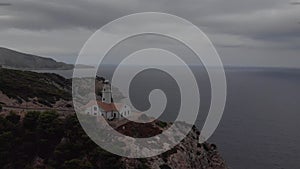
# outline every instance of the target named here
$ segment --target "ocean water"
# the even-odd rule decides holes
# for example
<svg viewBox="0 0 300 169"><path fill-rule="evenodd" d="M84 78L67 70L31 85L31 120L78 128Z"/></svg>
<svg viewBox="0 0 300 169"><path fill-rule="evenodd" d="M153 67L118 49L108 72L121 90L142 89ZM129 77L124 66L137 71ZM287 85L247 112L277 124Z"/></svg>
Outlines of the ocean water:
<svg viewBox="0 0 300 169"><path fill-rule="evenodd" d="M208 141L216 144L230 168L237 169L300 169L300 70L294 69L258 68L227 68L226 72L228 89L227 102L221 123L212 137ZM164 113L160 118L170 120L175 119L178 106L180 93L176 92L177 88L172 79L166 75L156 71L150 73L146 72L134 79L134 83L131 88L131 94L137 97L132 99L134 105L140 109L146 109L150 106L147 100L149 92L153 89L158 88L162 89L166 93L168 100L168 104ZM196 124L198 128L202 127L205 117L207 111L210 105L210 88L206 72L200 68L192 68L200 85L201 101L201 106L199 116ZM65 77L71 77L72 71L50 71L62 75ZM107 77L111 77L111 69L108 71L102 71L101 75ZM126 80L126 74L124 74L124 80Z"/></svg>
<svg viewBox="0 0 300 169"><path fill-rule="evenodd" d="M296 169L300 168L300 110L300 70L267 69L269 70L260 69L256 70L254 69L242 70L234 69L228 71L227 75L228 83L228 92L227 103L223 118L217 130L214 135L209 141L214 142L219 146L220 151L230 167L238 169Z"/></svg>

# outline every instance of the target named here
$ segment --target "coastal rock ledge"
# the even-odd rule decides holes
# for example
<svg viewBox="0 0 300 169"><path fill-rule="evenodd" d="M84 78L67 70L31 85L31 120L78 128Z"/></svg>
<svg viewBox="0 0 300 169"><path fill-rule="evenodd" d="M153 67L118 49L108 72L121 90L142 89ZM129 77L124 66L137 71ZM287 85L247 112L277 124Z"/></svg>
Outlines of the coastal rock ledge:
<svg viewBox="0 0 300 169"><path fill-rule="evenodd" d="M198 139L200 134L199 130L195 126L191 131L184 140L183 140L176 146L172 149L158 156L143 159L139 159L123 158L121 160L126 169L137 169L141 168L146 169L228 169L228 168L224 160L221 156L215 144L204 143L202 144L198 143ZM158 127L154 125L153 127Z"/></svg>

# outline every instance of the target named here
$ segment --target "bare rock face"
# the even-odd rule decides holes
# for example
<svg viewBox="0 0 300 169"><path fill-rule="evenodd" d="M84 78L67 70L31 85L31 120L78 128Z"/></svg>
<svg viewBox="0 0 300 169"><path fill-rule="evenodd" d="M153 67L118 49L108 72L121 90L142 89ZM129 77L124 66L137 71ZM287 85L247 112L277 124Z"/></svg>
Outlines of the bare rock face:
<svg viewBox="0 0 300 169"><path fill-rule="evenodd" d="M136 159L122 158L121 160L124 165L127 169L134 169L138 168L149 169L227 169L225 162L222 158L217 149L216 145L207 143L199 144L198 140L200 133L194 126L192 130L188 135L184 140L183 140L176 146L172 149L158 156L142 159ZM158 126L155 126L157 123L153 123L153 128L157 128L163 129Z"/></svg>

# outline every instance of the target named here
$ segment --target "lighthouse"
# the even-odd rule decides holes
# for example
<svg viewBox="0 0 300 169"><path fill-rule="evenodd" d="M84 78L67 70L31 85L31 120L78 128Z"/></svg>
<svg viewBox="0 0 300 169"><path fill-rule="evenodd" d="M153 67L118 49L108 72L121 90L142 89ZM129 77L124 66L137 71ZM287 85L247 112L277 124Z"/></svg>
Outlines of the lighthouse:
<svg viewBox="0 0 300 169"><path fill-rule="evenodd" d="M108 80L105 80L103 84L102 93L102 102L105 103L109 104L112 103L112 97L111 86Z"/></svg>
<svg viewBox="0 0 300 169"><path fill-rule="evenodd" d="M125 117L131 116L131 107L123 103L114 103L112 96L112 88L110 83L107 79L102 82L102 86L101 95L102 93L101 101L91 101L84 106L83 105L84 113L87 115L97 116L101 116L108 120L121 119Z"/></svg>

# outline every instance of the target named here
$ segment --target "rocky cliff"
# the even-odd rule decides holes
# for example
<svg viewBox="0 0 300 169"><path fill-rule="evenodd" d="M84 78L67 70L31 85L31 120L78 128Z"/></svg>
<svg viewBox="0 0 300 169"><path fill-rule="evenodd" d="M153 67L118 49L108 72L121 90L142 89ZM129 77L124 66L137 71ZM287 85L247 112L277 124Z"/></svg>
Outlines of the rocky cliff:
<svg viewBox="0 0 300 169"><path fill-rule="evenodd" d="M176 146L170 150L160 155L154 157L141 159L123 158L121 160L124 165L126 169L134 169L138 168L149 169L227 169L226 163L221 156L218 150L216 145L207 143L200 144L198 140L200 133L198 129L193 126L189 134ZM117 128L119 132L130 136L139 137L143 138L153 136L162 133L162 131L166 130L170 127L171 123L166 123L161 121L155 120L154 122L143 124L129 122ZM166 138L165 143L169 142L171 138ZM186 125L188 124L180 123L180 125ZM173 137L176 137L175 133Z"/></svg>

